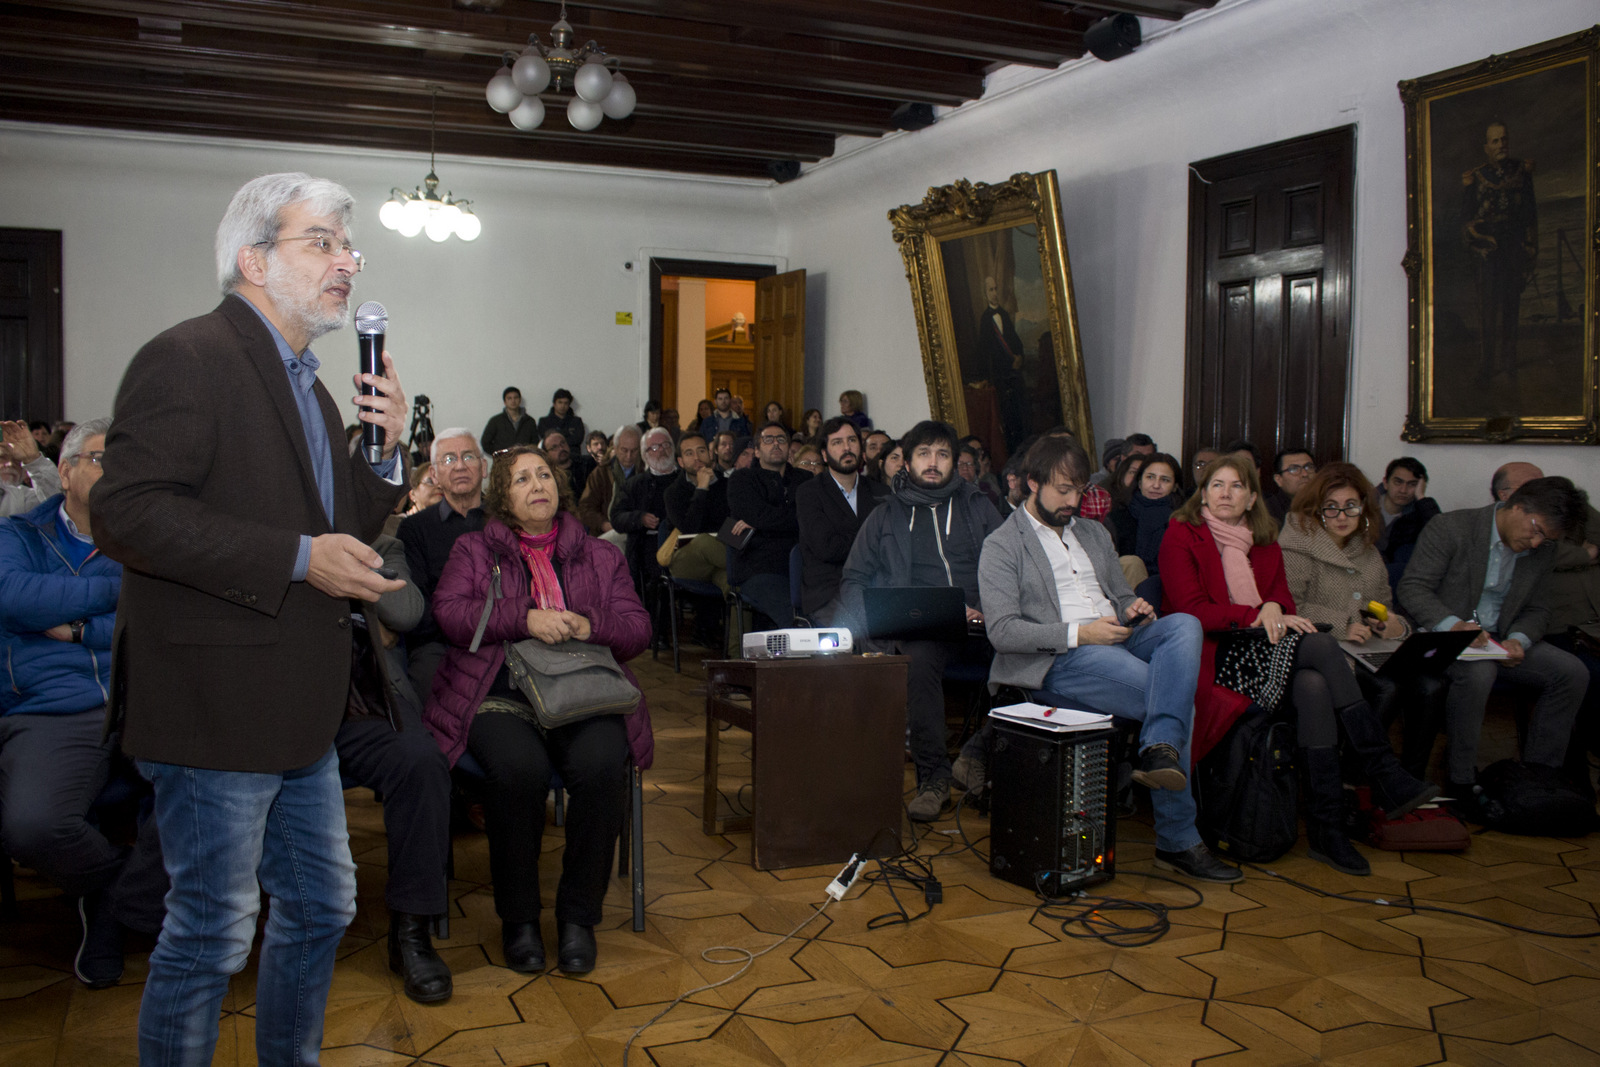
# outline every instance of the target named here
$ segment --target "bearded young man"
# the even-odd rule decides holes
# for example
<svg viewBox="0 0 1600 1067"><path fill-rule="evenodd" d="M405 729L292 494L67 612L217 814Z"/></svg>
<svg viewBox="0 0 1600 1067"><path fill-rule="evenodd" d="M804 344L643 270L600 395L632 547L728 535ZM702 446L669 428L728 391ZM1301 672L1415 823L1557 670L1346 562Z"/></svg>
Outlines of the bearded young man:
<svg viewBox="0 0 1600 1067"><path fill-rule="evenodd" d="M816 626L831 625L838 612L837 598L843 567L863 522L890 493L885 483L862 475L863 458L859 431L850 420L842 416L826 421L821 430L826 471L799 486L795 493L802 560L801 612Z"/></svg>

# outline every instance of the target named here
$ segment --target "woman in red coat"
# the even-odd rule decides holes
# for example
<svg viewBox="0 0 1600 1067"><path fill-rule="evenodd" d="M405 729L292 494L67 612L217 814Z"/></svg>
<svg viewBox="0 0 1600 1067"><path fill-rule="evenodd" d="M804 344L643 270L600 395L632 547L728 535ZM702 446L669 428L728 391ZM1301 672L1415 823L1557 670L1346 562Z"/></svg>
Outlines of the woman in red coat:
<svg viewBox="0 0 1600 1067"><path fill-rule="evenodd" d="M558 475L542 450L524 444L496 455L484 503L491 517L481 532L462 535L455 543L434 594L433 613L450 646L435 678L424 721L453 765L467 751L486 772L485 813L496 909L500 916L507 967L529 974L544 969L545 955L539 924L541 901L538 872L545 800L554 771L570 796L562 872L555 899L559 966L565 973L587 973L595 964L594 926L598 921L627 800L627 760L648 768L653 749L645 701L629 716L598 716L549 730L542 727L506 669L503 642L534 638L552 645L571 638L608 647L620 664L638 655L649 643L651 623L635 592L622 553L613 545L590 537L573 512L570 480ZM498 564L502 598L494 601L479 648L468 650L492 591L491 574Z"/></svg>
<svg viewBox="0 0 1600 1067"><path fill-rule="evenodd" d="M1296 714L1299 756L1308 798L1306 817L1311 856L1349 874L1370 874L1370 866L1344 835L1342 816L1343 786L1338 753L1339 728L1342 724L1362 758L1379 803L1393 816L1436 797L1438 789L1405 773L1386 741L1377 715L1364 699L1335 639L1298 614L1287 583L1276 525L1263 504L1254 464L1237 453L1217 457L1202 471L1197 492L1173 517L1159 553L1165 611L1194 614L1207 632L1199 685L1192 748L1196 760L1216 743L1252 701L1272 710L1291 703ZM1220 651L1214 631L1260 629L1229 640Z"/></svg>

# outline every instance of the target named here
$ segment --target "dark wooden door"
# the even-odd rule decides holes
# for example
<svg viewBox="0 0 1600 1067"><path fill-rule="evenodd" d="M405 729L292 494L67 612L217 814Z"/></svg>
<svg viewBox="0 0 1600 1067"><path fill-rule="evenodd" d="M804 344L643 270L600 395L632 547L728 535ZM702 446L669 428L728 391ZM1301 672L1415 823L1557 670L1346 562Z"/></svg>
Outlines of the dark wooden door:
<svg viewBox="0 0 1600 1067"><path fill-rule="evenodd" d="M1344 457L1346 436L1346 394L1349 358L1354 127L1346 127L1192 164L1190 172L1190 255L1184 433L1185 452L1242 438L1256 444L1266 463L1278 449L1303 446L1321 463Z"/></svg>
<svg viewBox="0 0 1600 1067"><path fill-rule="evenodd" d="M59 231L0 228L0 418L58 420L63 417L62 356L61 235Z"/></svg>
<svg viewBox="0 0 1600 1067"><path fill-rule="evenodd" d="M800 269L757 280L754 320L751 325L755 349L755 388L758 402L763 405L775 398L788 413L804 411L806 272Z"/></svg>

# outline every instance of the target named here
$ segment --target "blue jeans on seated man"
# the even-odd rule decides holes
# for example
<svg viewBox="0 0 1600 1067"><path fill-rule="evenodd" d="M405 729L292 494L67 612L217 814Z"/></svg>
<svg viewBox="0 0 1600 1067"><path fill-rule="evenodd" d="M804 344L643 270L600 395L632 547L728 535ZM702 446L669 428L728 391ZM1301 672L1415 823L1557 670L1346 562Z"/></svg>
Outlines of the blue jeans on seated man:
<svg viewBox="0 0 1600 1067"><path fill-rule="evenodd" d="M1121 645L1085 645L1056 656L1042 684L1041 692L1058 698L1063 706L1086 706L1100 712L1141 722L1140 749L1163 742L1177 749L1179 766L1189 773L1196 682L1202 657L1203 631L1197 618L1177 613L1135 628ZM1182 852L1202 840L1195 828L1196 806L1191 790L1151 789L1158 850Z"/></svg>
<svg viewBox="0 0 1600 1067"><path fill-rule="evenodd" d="M319 1059L325 1009L339 941L355 913L355 884L336 752L331 749L308 767L277 774L223 771L144 761L137 766L155 787L155 815L172 887L167 898L167 917L150 958L139 1023L140 1062L147 1067L210 1065L218 1035L220 1007L231 977L245 966L255 933L262 888L272 898L261 951L256 994L256 1045L261 1064L316 1064Z"/></svg>

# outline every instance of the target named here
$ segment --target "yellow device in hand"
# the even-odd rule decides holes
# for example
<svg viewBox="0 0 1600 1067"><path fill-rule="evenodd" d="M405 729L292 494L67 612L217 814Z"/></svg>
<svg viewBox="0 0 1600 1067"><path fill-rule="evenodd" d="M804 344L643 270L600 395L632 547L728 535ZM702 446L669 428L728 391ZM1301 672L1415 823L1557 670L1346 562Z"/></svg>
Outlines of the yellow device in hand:
<svg viewBox="0 0 1600 1067"><path fill-rule="evenodd" d="M1361 608L1360 613L1363 617L1374 620L1380 623L1386 623L1388 619L1388 610L1384 604L1375 600L1369 600L1366 605Z"/></svg>

